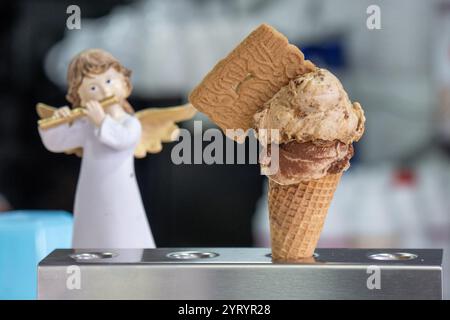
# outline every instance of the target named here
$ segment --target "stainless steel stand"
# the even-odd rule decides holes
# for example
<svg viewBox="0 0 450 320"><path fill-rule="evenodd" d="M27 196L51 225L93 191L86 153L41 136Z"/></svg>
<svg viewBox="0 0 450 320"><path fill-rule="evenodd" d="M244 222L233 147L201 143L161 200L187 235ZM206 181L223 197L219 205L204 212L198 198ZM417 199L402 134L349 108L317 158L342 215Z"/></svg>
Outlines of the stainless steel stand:
<svg viewBox="0 0 450 320"><path fill-rule="evenodd" d="M317 249L315 258L295 263L282 263L272 262L269 248L165 248L167 249L87 250L56 250L43 260L38 266L38 299L259 299L442 299L442 249Z"/></svg>

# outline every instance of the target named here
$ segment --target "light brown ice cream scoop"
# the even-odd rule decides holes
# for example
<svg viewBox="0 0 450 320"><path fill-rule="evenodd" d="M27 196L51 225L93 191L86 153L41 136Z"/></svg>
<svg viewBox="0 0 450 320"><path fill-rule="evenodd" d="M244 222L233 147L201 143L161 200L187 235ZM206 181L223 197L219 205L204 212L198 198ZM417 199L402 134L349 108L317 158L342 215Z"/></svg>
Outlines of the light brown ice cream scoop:
<svg viewBox="0 0 450 320"><path fill-rule="evenodd" d="M268 101L264 105L264 109L254 115L256 129L279 129L280 143L285 143L291 141L304 142L320 140L331 141L338 140L347 145L358 140L363 135L365 118L363 111L359 103L352 103L339 80L330 72L324 69L317 68L313 71L302 75L290 81L288 85L283 87ZM264 146L271 140L266 134L259 132L258 138Z"/></svg>

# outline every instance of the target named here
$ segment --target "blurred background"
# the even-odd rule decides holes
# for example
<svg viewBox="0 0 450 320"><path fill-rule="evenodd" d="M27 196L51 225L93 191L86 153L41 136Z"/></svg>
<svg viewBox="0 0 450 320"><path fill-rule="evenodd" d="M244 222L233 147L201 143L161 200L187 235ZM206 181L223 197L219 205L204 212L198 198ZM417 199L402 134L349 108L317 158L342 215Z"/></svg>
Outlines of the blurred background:
<svg viewBox="0 0 450 320"><path fill-rule="evenodd" d="M366 133L357 145L351 169L344 176L333 201L320 243L324 247L361 247L450 248L450 1L438 0L427 1L413 0L382 1L370 0L171 0L63 1L59 0L25 1L0 1L0 211L23 210L62 210L71 212L80 164L78 157L50 153L42 146L36 127L35 103L42 102L56 106L66 105L66 71L69 60L83 49L94 47L107 49L132 71L134 90L130 102L136 110L151 107L163 107L186 102L188 94L209 70L250 32L263 22L271 24L283 33L317 65L329 69L339 77L352 100L361 102L366 114ZM136 161L137 177L156 243L160 247L193 246L270 246L266 200L267 182L256 165L173 165L170 159L172 144L166 144L162 153ZM81 29L68 30L66 7L77 4L81 11ZM370 15L366 10L372 4L379 5L382 29L368 29L366 22ZM199 113L194 120L203 120L203 130L215 126ZM181 125L192 130L192 121Z"/></svg>

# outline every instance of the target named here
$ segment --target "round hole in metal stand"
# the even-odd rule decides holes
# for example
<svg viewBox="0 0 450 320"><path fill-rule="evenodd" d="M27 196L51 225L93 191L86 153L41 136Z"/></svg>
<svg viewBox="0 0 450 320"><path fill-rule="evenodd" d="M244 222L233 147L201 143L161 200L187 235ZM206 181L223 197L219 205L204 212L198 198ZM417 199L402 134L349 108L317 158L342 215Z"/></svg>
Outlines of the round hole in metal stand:
<svg viewBox="0 0 450 320"><path fill-rule="evenodd" d="M167 254L167 257L171 259L186 260L202 259L213 258L214 258L220 255L219 254L214 252L210 252L190 251L181 251L177 252L174 252Z"/></svg>
<svg viewBox="0 0 450 320"><path fill-rule="evenodd" d="M86 252L84 253L80 253L72 254L69 256L73 259L78 260L88 260L105 259L112 258L117 256L119 255L115 253L105 252Z"/></svg>
<svg viewBox="0 0 450 320"><path fill-rule="evenodd" d="M412 260L417 258L418 256L415 254L403 252L395 252L391 253L378 253L369 255L368 258L373 260L390 261L397 261Z"/></svg>

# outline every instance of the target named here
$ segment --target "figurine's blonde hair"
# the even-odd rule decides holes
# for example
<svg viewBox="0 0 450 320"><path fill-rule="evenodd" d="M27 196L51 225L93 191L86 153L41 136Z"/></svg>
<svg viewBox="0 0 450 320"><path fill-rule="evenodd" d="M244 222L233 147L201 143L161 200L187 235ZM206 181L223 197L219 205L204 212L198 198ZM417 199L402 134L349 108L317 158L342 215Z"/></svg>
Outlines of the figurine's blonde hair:
<svg viewBox="0 0 450 320"><path fill-rule="evenodd" d="M126 68L113 56L108 52L101 49L89 49L84 51L83 51L73 58L69 65L67 74L68 92L66 98L72 105L74 108L80 106L81 102L80 98L78 94L78 90L82 83L84 77L86 76L98 74L105 72L112 67L117 71L123 74L128 91L126 97L130 96L132 89L132 85L130 80L131 70ZM122 106L125 111L132 114L134 111L130 104L125 100Z"/></svg>

